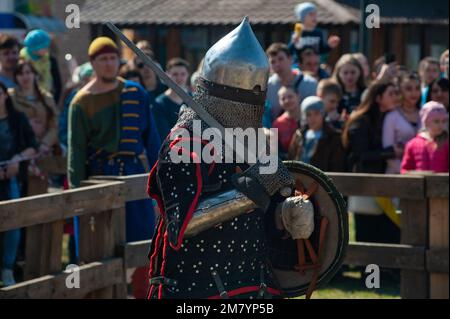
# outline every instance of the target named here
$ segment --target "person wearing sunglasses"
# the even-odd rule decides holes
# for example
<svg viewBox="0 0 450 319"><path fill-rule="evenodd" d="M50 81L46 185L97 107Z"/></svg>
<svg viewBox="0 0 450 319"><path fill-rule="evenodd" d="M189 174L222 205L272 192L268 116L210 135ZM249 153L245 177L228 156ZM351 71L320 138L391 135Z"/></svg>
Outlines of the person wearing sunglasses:
<svg viewBox="0 0 450 319"><path fill-rule="evenodd" d="M155 98L167 90L167 86L163 84L152 70L147 66L137 57L132 61L130 69L137 70L142 78L143 84L145 88L150 94L152 101L153 102ZM143 48L143 52L153 60L155 60L154 54L151 50L147 48Z"/></svg>

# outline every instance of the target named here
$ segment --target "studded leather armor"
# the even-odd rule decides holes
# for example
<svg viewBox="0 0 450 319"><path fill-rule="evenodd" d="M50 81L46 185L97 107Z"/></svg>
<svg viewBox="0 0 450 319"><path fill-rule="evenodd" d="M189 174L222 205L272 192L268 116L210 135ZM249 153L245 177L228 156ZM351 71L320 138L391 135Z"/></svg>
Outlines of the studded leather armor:
<svg viewBox="0 0 450 319"><path fill-rule="evenodd" d="M184 238L184 231L198 202L205 198L213 196L221 191L232 189L231 177L236 171L236 164L173 163L169 154L178 144L168 140L163 143L158 163L153 168L149 178L148 193L157 200L161 212L150 253L150 283L149 298L224 298L228 297L253 298L275 296L281 293L273 281L270 266L267 262L266 228L266 218L271 215L258 209L230 220L190 238ZM198 156L192 152L191 157Z"/></svg>

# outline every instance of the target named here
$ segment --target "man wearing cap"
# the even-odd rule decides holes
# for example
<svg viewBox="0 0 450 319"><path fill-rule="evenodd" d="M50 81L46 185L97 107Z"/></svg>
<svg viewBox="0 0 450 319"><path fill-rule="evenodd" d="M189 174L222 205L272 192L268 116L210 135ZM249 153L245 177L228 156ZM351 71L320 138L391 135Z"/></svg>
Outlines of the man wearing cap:
<svg viewBox="0 0 450 319"><path fill-rule="evenodd" d="M149 166L153 166L156 160L160 146L160 141L150 108L149 97L141 85L118 77L120 60L117 45L108 37L99 37L92 42L89 48L88 55L95 74L94 78L76 94L69 108L68 155L68 173L69 183L71 188L79 187L81 181L93 175L112 175L119 176L146 173L139 157L145 151ZM126 203L126 242L150 239L153 233L154 223L154 213L151 200L140 200ZM134 296L138 298L145 296L146 288L142 286L147 283L144 268L135 272L133 279ZM134 283L141 284L138 288Z"/></svg>

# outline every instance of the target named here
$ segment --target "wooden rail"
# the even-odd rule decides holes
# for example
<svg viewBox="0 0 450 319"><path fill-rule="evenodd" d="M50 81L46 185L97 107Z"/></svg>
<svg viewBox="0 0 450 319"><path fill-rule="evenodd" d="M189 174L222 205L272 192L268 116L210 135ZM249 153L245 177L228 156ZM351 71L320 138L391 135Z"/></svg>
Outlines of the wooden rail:
<svg viewBox="0 0 450 319"><path fill-rule="evenodd" d="M147 255L151 241L125 243L125 201L147 198L146 190L147 174L123 177L101 176L93 177L78 189L8 201L0 202L0 232L16 228L39 229L42 235L42 242L27 243L26 251L33 250L26 257L27 280L10 287L0 289L0 298L126 298L126 269L149 265ZM357 195L397 197L401 199L402 219L402 243L397 245L370 243L350 243L345 262L354 265L376 264L381 267L401 269L401 298L448 298L448 186L449 176L444 174L425 176L416 175L410 176L362 174L329 173L342 195ZM80 216L80 267L81 289L66 289L65 282L68 274L62 271L61 256L63 220L75 216Z"/></svg>

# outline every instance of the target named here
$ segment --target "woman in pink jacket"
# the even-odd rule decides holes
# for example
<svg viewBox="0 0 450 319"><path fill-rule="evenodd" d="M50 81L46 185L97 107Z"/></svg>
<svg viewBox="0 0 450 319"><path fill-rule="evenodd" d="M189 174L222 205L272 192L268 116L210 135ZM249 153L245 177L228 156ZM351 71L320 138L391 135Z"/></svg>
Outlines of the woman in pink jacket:
<svg viewBox="0 0 450 319"><path fill-rule="evenodd" d="M425 104L421 110L420 115L422 126L422 130L418 133L416 137L409 141L406 146L401 166L401 173L405 173L408 171L432 171L438 173L449 172L449 146L447 129L448 114L444 106L438 102L432 101Z"/></svg>

